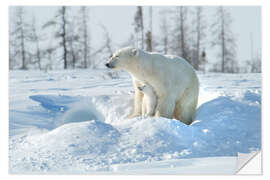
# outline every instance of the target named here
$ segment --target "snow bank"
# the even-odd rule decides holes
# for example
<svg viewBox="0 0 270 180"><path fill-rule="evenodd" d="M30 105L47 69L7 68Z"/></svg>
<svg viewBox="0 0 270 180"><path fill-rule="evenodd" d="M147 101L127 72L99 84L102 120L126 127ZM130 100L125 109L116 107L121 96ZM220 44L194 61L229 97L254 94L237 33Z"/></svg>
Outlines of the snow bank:
<svg viewBox="0 0 270 180"><path fill-rule="evenodd" d="M91 74L87 71L73 72L65 71L48 74L36 73L25 76L21 72L12 74L10 83L9 154L9 169L11 173L70 173L117 172L131 172L134 167L139 174L147 166L151 167L146 172L158 171L168 165L167 171L174 173L178 172L183 173L178 169L184 169L188 172L202 172L195 168L203 169L208 173L217 171L225 173L232 172L229 166L234 167L235 159L231 156L237 156L238 152L245 153L261 149L261 93L259 76L245 75L246 81L241 81L242 76L208 74L199 76L202 85L211 84L201 87L199 105L196 116L196 121L191 125L186 125L177 120L162 118L136 118L130 119L126 118L132 109L132 84L128 76L119 74L119 78L113 79L100 71ZM216 161L220 161L219 168L213 169ZM211 163L206 165L211 169L206 170L202 164L207 162ZM212 157L214 159L200 159ZM230 77L230 81L225 80Z"/></svg>
<svg viewBox="0 0 270 180"><path fill-rule="evenodd" d="M261 108L256 102L260 102L260 97L250 92L246 92L242 101L237 101L227 97L219 97L200 106L197 112L196 121L190 126L184 124L177 120L162 118L139 118L127 119L126 116L126 103L123 103L126 99L120 96L104 96L89 98L87 101L84 97L48 96L29 97L38 102L50 112L54 111L58 108L59 112L56 116L61 123L52 130L39 135L27 136L23 138L22 142L16 142L17 146L20 144L29 144L26 146L21 146L20 149L13 149L12 161L11 166L18 166L19 163L23 166L22 171L29 172L29 166L31 166L33 172L46 170L52 172L57 171L58 168L62 170L72 162L72 166L74 166L81 170L93 169L96 170L111 170L114 164L133 163L147 161L156 161L174 159L217 156L237 156L238 152L246 153L261 148L260 138L261 122L260 124L261 112ZM41 156L46 156L46 168L42 168L44 164L33 166L27 163L32 163L35 156L37 158ZM24 157L22 162L14 161L14 156ZM25 158L34 158L28 162ZM127 104L131 103L132 98L128 100ZM38 159L34 159L38 162L43 162ZM57 167L54 163L58 163Z"/></svg>

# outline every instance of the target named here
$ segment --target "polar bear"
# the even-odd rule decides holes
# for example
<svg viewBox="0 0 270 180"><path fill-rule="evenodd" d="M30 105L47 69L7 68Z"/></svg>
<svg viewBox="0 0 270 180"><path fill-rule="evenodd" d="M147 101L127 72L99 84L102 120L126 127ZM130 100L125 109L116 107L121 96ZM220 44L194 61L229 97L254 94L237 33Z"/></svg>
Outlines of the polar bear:
<svg viewBox="0 0 270 180"><path fill-rule="evenodd" d="M147 84L142 85L144 86L139 86L138 89L144 94L143 98L142 107L142 116L145 117L154 116L155 110L157 103L157 98L155 93L151 85Z"/></svg>
<svg viewBox="0 0 270 180"><path fill-rule="evenodd" d="M185 60L177 56L169 55L164 55L157 53L151 53L138 49L130 47L126 47L119 50L112 55L109 61L105 64L108 68L125 70L131 74L135 91L134 98L134 106L132 114L128 117L142 116L142 102L144 94L137 88L146 83L152 86L156 94L158 100L155 112L156 117L174 118L181 121L186 124L191 124L194 118L198 100L199 88L199 82L195 71L191 65Z"/></svg>

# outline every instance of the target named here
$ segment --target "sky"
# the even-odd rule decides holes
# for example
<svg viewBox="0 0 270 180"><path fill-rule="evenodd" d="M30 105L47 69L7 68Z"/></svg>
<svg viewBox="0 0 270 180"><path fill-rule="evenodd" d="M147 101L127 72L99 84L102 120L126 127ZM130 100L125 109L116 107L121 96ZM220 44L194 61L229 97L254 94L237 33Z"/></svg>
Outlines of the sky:
<svg viewBox="0 0 270 180"><path fill-rule="evenodd" d="M133 30L133 26L132 25L136 8L135 6L91 6L90 11L90 15L92 42L92 46L97 48L101 45L103 32L100 26L100 24L104 25L108 30L114 44L117 45L126 42ZM256 56L261 50L261 8L258 6L228 6L227 8L231 14L233 21L231 28L236 37L237 49L237 58L241 63L245 60L250 59L251 55ZM31 6L26 8L27 14L29 17L33 14L36 18L37 22L40 26L50 19L55 15L57 8L56 6ZM159 29L160 11L167 7L153 6L153 34L157 36L159 35ZM208 22L211 22L217 6L206 6L204 9L204 14ZM206 46L207 57L210 62L215 62L217 58L216 56L217 52L213 48ZM148 28L148 7L144 7L145 25ZM208 42L211 40L212 34L208 28L207 33ZM251 40L253 43L253 48L251 48ZM12 7L9 12L12 14Z"/></svg>

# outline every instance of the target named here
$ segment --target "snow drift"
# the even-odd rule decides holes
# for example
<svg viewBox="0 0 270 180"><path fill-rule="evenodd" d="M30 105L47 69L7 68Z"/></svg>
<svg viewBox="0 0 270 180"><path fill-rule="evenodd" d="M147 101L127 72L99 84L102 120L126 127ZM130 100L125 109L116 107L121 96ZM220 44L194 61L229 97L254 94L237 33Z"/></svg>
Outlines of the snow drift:
<svg viewBox="0 0 270 180"><path fill-rule="evenodd" d="M184 124L177 120L162 118L139 118L129 119L123 118L117 116L119 110L125 108L119 99L125 100L120 97L115 97L111 98L107 96L88 98L88 104L84 98L49 96L34 96L30 98L39 102L49 113L56 112L55 119L59 121L54 129L38 135L23 137L23 143L28 145L14 151L18 155L24 152L28 152L24 157L38 158L44 154L48 157L46 165L48 170L56 171L56 168L61 168L67 166L70 162L78 164L78 169L85 169L108 170L113 164L130 163L144 161L163 160L184 158L224 156L237 156L238 152L246 153L252 150L260 149L260 106L254 102L260 102L260 98L247 92L243 101L248 101L250 105L245 103L233 100L227 97L220 97L215 99L200 106L197 112L196 121L190 126ZM27 163L32 163L33 158L30 162L24 160L16 163L16 167L20 164L25 167L32 167L33 171L40 170L41 165L33 166L25 166ZM109 111L109 104L114 104L115 107L113 112ZM102 116L102 112L110 112ZM24 172L30 170L23 168ZM39 158L34 161L40 162ZM64 163L61 159L65 159Z"/></svg>
<svg viewBox="0 0 270 180"><path fill-rule="evenodd" d="M26 110L10 109L10 140L9 147L10 173L39 173L43 172L56 173L86 173L100 171L115 171L117 167L125 169L122 165L129 163L136 164L144 162L164 162L181 159L224 156L237 156L238 152L245 153L261 149L261 95L255 91L246 90L235 96L228 95L216 97L201 104L197 111L196 120L192 125L186 125L177 120L162 118L136 118L130 119L126 118L131 110L132 95L117 92L110 95L87 96L35 94L28 97L30 101Z"/></svg>

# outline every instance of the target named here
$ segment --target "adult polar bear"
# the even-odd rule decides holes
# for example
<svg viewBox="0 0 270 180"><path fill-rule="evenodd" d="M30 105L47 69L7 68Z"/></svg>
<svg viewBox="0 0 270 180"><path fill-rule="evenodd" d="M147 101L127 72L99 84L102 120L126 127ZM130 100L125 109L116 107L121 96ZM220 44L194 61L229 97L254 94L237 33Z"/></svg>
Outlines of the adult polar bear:
<svg viewBox="0 0 270 180"><path fill-rule="evenodd" d="M197 105L199 89L199 82L195 71L190 64L180 57L169 55L164 55L157 53L149 53L135 48L127 47L119 50L113 54L108 63L104 64L109 68L125 70L131 74L135 91L134 104L133 112L130 117L140 116L142 113L142 105L143 93L138 90L139 87L146 83L152 86L158 98L155 115L168 118L174 118L181 121L186 124L191 124L195 115Z"/></svg>

